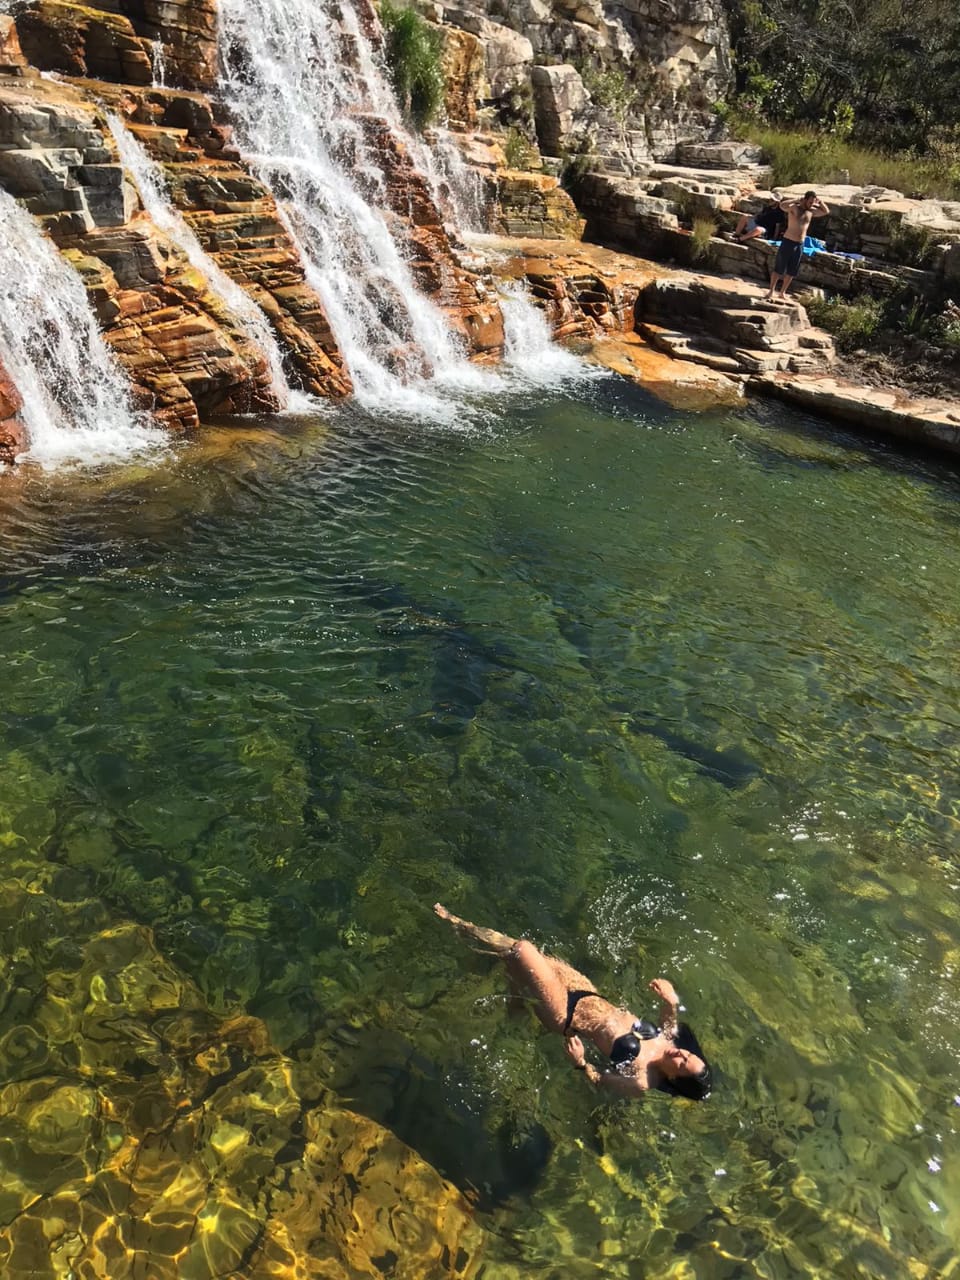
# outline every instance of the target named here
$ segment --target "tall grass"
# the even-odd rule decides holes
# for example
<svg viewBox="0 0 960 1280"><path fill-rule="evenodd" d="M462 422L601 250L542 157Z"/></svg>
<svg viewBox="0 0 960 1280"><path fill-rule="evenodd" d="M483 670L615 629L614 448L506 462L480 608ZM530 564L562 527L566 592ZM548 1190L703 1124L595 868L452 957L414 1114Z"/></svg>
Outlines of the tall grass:
<svg viewBox="0 0 960 1280"><path fill-rule="evenodd" d="M695 216L692 223L691 244L691 257L694 262L710 258L712 239L716 232L716 223L711 217Z"/></svg>
<svg viewBox="0 0 960 1280"><path fill-rule="evenodd" d="M858 146L829 134L799 127L788 129L762 123L750 118L732 114L728 121L734 136L760 145L772 169L774 186L786 186L806 182L813 184L838 181L845 170L854 185L880 185L898 190L909 196L920 196L952 200L960 199L960 164L933 156L891 155Z"/></svg>

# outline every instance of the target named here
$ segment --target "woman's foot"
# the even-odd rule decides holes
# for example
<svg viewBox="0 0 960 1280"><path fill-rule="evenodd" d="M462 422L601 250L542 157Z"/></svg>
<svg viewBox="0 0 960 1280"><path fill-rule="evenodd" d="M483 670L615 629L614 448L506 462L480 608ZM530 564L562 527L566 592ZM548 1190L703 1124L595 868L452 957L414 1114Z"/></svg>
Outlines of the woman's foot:
<svg viewBox="0 0 960 1280"><path fill-rule="evenodd" d="M437 916L451 924L458 934L470 941L476 950L501 957L507 955L516 944L516 940L498 931L475 925L456 916L439 903L435 903L433 909Z"/></svg>

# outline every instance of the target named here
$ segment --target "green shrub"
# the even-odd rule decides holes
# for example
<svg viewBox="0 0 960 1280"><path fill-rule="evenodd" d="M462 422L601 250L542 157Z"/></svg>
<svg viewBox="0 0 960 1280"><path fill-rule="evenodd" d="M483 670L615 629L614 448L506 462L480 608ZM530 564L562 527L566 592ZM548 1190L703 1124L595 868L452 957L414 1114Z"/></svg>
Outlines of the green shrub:
<svg viewBox="0 0 960 1280"><path fill-rule="evenodd" d="M396 5L390 0L383 0L380 12L385 38L385 59L398 101L405 118L421 131L440 115L444 94L444 79L441 65L442 37L418 14L411 9Z"/></svg>
<svg viewBox="0 0 960 1280"><path fill-rule="evenodd" d="M901 220L891 239L890 255L895 261L918 268L925 265L934 243L933 233L925 226L907 223Z"/></svg>
<svg viewBox="0 0 960 1280"><path fill-rule="evenodd" d="M641 95L638 87L621 68L598 69L588 65L579 68L584 86L589 93L594 104L610 112L622 127L631 113Z"/></svg>
<svg viewBox="0 0 960 1280"><path fill-rule="evenodd" d="M716 224L712 218L701 216L695 216L692 223L691 242L691 257L693 261L699 261L710 256L712 239L716 232Z"/></svg>
<svg viewBox="0 0 960 1280"><path fill-rule="evenodd" d="M503 145L507 168L521 170L530 168L537 159L537 153L535 148L523 131L515 127L507 129Z"/></svg>
<svg viewBox="0 0 960 1280"><path fill-rule="evenodd" d="M934 312L930 304L920 298L907 288L903 288L886 299L883 306L882 321L883 327L892 332L912 338L933 340L938 337L942 326L939 318Z"/></svg>
<svg viewBox="0 0 960 1280"><path fill-rule="evenodd" d="M806 310L813 322L832 334L840 351L854 350L869 341L881 327L884 309L882 303L866 294L849 302L836 297L824 299L811 299L806 305Z"/></svg>
<svg viewBox="0 0 960 1280"><path fill-rule="evenodd" d="M577 185L596 165L596 158L591 139L577 139L577 145L575 149L564 149L561 154L561 183L568 190L575 189Z"/></svg>

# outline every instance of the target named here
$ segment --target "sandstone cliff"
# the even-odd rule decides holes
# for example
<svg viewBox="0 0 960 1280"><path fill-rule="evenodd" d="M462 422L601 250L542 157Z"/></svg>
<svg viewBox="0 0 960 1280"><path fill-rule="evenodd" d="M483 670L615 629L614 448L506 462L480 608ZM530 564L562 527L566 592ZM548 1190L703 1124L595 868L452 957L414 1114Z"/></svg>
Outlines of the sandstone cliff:
<svg viewBox="0 0 960 1280"><path fill-rule="evenodd" d="M427 9L447 34L448 116L459 127L472 128L484 114L528 130L546 156L562 158L586 154L607 168L624 169L653 160L673 159L678 141L708 137L718 128L711 107L725 96L731 84L730 44L721 0L524 0L508 4L498 0L438 0Z"/></svg>

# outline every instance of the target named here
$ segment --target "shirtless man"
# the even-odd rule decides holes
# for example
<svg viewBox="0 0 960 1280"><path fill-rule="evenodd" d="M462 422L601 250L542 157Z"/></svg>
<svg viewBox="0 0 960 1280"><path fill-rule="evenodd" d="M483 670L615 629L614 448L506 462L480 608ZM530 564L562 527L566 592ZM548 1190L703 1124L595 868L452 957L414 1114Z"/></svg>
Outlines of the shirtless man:
<svg viewBox="0 0 960 1280"><path fill-rule="evenodd" d="M828 207L811 189L800 199L786 198L779 206L788 215L788 226L780 245L771 273L769 290L765 301L786 301L786 293L798 272L802 258L803 244L812 219L826 217L830 212ZM781 286L777 292L778 281Z"/></svg>

